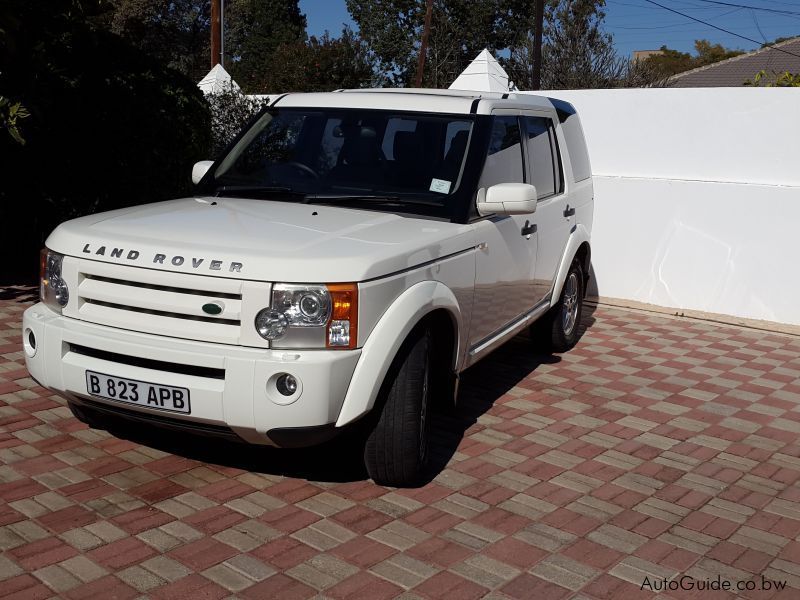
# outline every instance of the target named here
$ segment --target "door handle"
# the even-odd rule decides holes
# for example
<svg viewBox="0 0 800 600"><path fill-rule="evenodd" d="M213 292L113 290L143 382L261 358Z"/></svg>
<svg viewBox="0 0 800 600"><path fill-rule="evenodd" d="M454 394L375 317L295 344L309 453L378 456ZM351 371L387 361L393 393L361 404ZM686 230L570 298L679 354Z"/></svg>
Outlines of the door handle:
<svg viewBox="0 0 800 600"><path fill-rule="evenodd" d="M574 207L570 208L571 207L567 204L566 208L563 213L565 218L567 218L575 215L575 211L576 212Z"/></svg>
<svg viewBox="0 0 800 600"><path fill-rule="evenodd" d="M537 231L537 224L531 224L527 219L525 223L521 230L521 236L529 236Z"/></svg>

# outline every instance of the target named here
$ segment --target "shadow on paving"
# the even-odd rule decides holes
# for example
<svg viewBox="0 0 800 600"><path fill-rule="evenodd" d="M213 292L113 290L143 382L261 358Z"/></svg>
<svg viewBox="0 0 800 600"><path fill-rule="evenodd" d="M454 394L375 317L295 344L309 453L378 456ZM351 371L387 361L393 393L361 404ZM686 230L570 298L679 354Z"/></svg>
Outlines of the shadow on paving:
<svg viewBox="0 0 800 600"><path fill-rule="evenodd" d="M14 300L20 303L29 303L38 301L39 291L38 286L33 284L7 285L0 283L0 301L5 300Z"/></svg>
<svg viewBox="0 0 800 600"><path fill-rule="evenodd" d="M132 429L130 422L111 419L109 431L117 437L200 462L240 469L250 472L285 476L323 482L345 482L368 480L362 457L363 439L357 431L316 447L297 449L281 449L251 445L155 428L150 430ZM502 395L525 379L542 364L558 363L561 359L557 354L537 353L528 334L523 332L462 374L456 410L436 411L432 422L431 467L429 475L420 485L430 482L445 468L456 451L466 432ZM586 304L581 325L581 336L594 321L593 314L595 306Z"/></svg>

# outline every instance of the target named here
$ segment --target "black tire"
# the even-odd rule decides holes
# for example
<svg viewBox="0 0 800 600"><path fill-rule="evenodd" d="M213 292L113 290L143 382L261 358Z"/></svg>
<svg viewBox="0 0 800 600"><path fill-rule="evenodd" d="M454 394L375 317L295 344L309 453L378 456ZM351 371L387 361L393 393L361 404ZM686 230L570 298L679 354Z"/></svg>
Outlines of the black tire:
<svg viewBox="0 0 800 600"><path fill-rule="evenodd" d="M562 353L574 348L579 338L579 330L582 316L585 280L581 265L578 260L574 260L568 272L557 304L543 317L531 327L531 335L534 341L545 345L551 352Z"/></svg>
<svg viewBox="0 0 800 600"><path fill-rule="evenodd" d="M378 484L398 487L411 486L419 483L424 477L429 461L431 370L431 333L426 329L420 329L413 332L402 346L387 375L376 403L376 408L381 407L377 422L369 434L365 445L364 459L368 474Z"/></svg>

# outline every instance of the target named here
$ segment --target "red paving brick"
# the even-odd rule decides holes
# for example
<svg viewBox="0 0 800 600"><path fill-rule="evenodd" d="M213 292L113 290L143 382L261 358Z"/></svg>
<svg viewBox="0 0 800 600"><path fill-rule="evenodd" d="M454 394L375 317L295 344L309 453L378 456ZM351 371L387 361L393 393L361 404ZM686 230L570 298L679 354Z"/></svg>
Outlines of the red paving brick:
<svg viewBox="0 0 800 600"><path fill-rule="evenodd" d="M421 598L577 598L592 600L650 597L637 579L649 568L680 576L786 580L787 590L742 592L741 599L783 600L800 596L800 338L610 307L587 310L584 335L574 351L551 357L536 355L523 335L464 374L457 414L436 417L438 474L433 482L415 489L391 490L344 471L320 472L315 456L236 447L214 464L199 448L215 442L132 433L125 440L73 420L61 399L29 380L18 339L23 308L10 287L0 303L0 544L7 573L0 571L0 598L225 598L392 598L404 593ZM733 597L696 591L660 594L666 599ZM58 590L58 577L65 572L83 580ZM74 562L83 553L92 563Z"/></svg>

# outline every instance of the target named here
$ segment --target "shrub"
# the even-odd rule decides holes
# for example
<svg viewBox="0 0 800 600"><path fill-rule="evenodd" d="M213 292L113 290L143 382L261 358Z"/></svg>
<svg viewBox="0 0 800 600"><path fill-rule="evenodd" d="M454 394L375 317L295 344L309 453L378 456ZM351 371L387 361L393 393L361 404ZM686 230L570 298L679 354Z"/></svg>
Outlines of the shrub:
<svg viewBox="0 0 800 600"><path fill-rule="evenodd" d="M0 94L23 103L31 115L24 121L24 146L8 135L0 136L0 162L3 166L3 182L0 188L0 248L6 256L11 252L25 262L27 273L37 263L37 250L51 229L62 220L89 213L175 197L190 192L190 165L208 155L210 140L210 120L208 108L196 84L177 72L163 67L115 35L89 26L79 4L58 0L34 3L27 0L6 0L0 12Z"/></svg>
<svg viewBox="0 0 800 600"><path fill-rule="evenodd" d="M217 157L243 128L268 102L268 97L249 96L245 95L235 88L230 88L224 91L206 95L211 117L211 157Z"/></svg>

